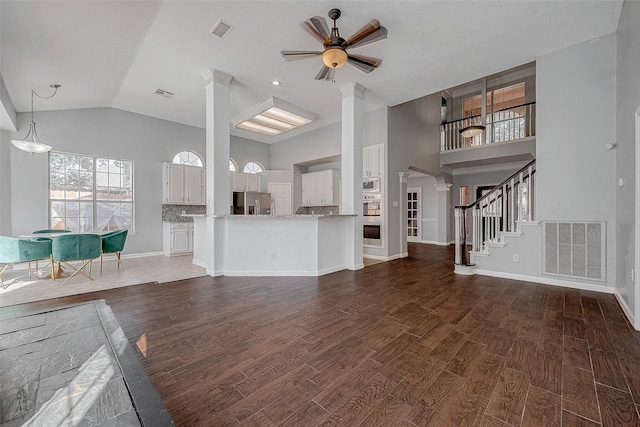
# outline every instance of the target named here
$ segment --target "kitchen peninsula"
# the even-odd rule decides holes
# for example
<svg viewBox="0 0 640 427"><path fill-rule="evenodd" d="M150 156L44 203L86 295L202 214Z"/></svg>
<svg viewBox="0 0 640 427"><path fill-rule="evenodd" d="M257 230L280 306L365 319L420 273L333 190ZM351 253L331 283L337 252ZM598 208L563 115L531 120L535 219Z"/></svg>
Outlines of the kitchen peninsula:
<svg viewBox="0 0 640 427"><path fill-rule="evenodd" d="M207 268L208 252L214 246L207 241L207 234L208 221L213 221L218 232L215 237L224 241L217 241L215 247L224 248L224 275L233 276L319 276L347 268L347 262L349 241L356 215L295 215L281 216L259 215L214 215L212 216L194 216L194 263Z"/></svg>

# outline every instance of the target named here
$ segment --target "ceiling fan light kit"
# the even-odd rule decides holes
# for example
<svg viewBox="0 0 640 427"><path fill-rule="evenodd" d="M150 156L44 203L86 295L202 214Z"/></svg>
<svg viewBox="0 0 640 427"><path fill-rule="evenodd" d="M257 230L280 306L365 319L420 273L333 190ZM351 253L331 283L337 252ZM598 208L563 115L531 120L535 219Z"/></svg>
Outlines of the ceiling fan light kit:
<svg viewBox="0 0 640 427"><path fill-rule="evenodd" d="M31 92L31 119L29 123L29 130L27 134L24 138L11 140L12 144L17 148L30 153L31 155L39 153L44 153L50 151L52 147L42 142L37 134L35 121L33 115L33 98L34 94L42 99L50 99L56 94L61 85L57 84L53 84L49 86L55 91L50 96L44 97L38 94L32 89Z"/></svg>
<svg viewBox="0 0 640 427"><path fill-rule="evenodd" d="M324 51L280 51L284 59L291 60L301 59L318 56L322 56L323 66L315 77L316 80L325 80L334 81L335 69L339 68L348 63L366 73L371 72L383 63L380 59L367 57L348 53L348 49L362 46L386 38L388 33L387 29L376 20L371 21L347 40L341 37L336 22L341 15L341 10L334 8L329 11L328 15L333 21L333 27L329 30L325 19L316 15L302 23L303 28L324 45Z"/></svg>

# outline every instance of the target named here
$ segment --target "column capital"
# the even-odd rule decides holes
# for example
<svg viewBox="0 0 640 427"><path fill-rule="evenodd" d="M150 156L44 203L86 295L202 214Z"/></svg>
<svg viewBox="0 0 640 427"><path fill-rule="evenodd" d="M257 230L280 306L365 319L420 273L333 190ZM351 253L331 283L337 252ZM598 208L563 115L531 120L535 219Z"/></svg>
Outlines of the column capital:
<svg viewBox="0 0 640 427"><path fill-rule="evenodd" d="M216 69L210 69L202 75L207 85L214 82L222 84L228 87L230 86L232 79L233 81L233 76L223 72Z"/></svg>
<svg viewBox="0 0 640 427"><path fill-rule="evenodd" d="M409 174L406 172L398 172L399 178L401 183L407 183L407 181Z"/></svg>
<svg viewBox="0 0 640 427"><path fill-rule="evenodd" d="M434 184L435 188L436 186L437 191L449 191L452 185L453 184L448 183L444 183L442 184Z"/></svg>
<svg viewBox="0 0 640 427"><path fill-rule="evenodd" d="M360 99L363 99L366 88L358 83L356 82L351 82L341 87L340 90L342 93L342 99L352 96L354 96Z"/></svg>

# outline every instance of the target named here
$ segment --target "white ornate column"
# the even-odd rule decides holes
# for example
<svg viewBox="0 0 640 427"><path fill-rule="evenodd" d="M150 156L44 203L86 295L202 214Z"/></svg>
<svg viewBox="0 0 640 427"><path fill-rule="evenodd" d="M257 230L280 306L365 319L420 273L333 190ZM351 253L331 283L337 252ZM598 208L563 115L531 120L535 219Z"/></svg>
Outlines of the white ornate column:
<svg viewBox="0 0 640 427"><path fill-rule="evenodd" d="M363 160L363 108L362 104L365 88L357 83L350 83L340 88L342 95L342 133L341 156L341 202L340 209L342 214L355 214L352 228L347 239L347 268L353 270L363 268L363 228L362 195Z"/></svg>
<svg viewBox="0 0 640 427"><path fill-rule="evenodd" d="M407 182L409 174L406 172L398 172L399 178L399 208L400 210L399 214L400 222L399 227L400 239L400 257L408 257L407 238L407 225L408 217L407 211L408 207L407 190Z"/></svg>
<svg viewBox="0 0 640 427"><path fill-rule="evenodd" d="M450 195L450 189L453 184L445 183L434 184L437 190L437 222L438 226L437 235L437 245L448 245L450 241L450 231L451 223L450 212L451 208Z"/></svg>
<svg viewBox="0 0 640 427"><path fill-rule="evenodd" d="M207 255L206 259L208 275L217 276L224 274L225 253L224 249L226 244L224 231L225 218L215 217L211 215L229 215L230 198L229 189L230 125L230 85L233 77L214 68L204 74L206 95L206 175L207 221Z"/></svg>

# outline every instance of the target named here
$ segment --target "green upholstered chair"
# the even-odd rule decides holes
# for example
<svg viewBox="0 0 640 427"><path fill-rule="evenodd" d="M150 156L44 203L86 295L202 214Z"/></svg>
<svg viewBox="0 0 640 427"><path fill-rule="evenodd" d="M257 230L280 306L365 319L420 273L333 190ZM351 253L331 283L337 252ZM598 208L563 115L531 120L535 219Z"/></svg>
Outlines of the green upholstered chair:
<svg viewBox="0 0 640 427"><path fill-rule="evenodd" d="M71 231L72 230L64 229L44 229L40 230L37 230L32 232L32 234L41 234L60 233L70 233Z"/></svg>
<svg viewBox="0 0 640 427"><path fill-rule="evenodd" d="M100 256L100 274L102 274L103 254L106 253L115 253L117 257L118 269L119 269L121 265L124 270L124 267L121 261L121 252L123 249L127 238L128 230L126 229L121 229L102 234L102 252Z"/></svg>
<svg viewBox="0 0 640 427"><path fill-rule="evenodd" d="M15 264L28 262L29 276L31 279L31 267L30 262L34 261L47 259L51 261L52 277L53 275L52 248L52 241L48 239L42 240L24 240L10 237L0 236L0 264L5 264L0 270L0 284L5 287L1 277L2 273L6 270L8 266Z"/></svg>
<svg viewBox="0 0 640 427"><path fill-rule="evenodd" d="M98 234L63 234L52 240L52 248L53 260L58 263L58 270L60 270L61 263L74 270L70 277L66 279L63 285L79 273L84 275L91 280L95 280L91 276L91 270L92 260L99 257L101 253L101 236ZM82 261L81 268L76 268L68 262L77 260ZM84 271L87 265L90 266L88 276Z"/></svg>

